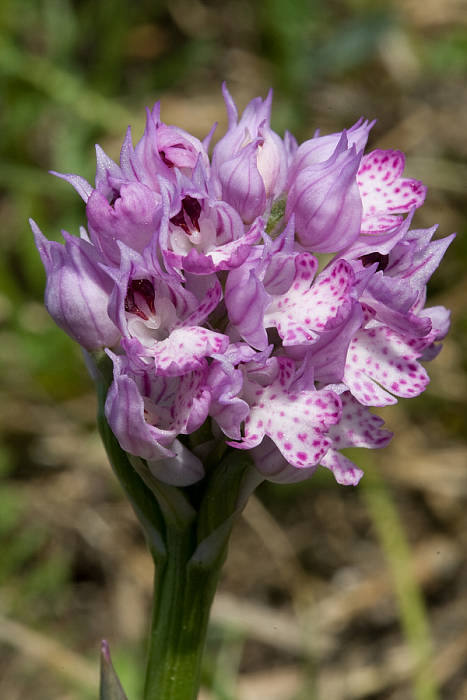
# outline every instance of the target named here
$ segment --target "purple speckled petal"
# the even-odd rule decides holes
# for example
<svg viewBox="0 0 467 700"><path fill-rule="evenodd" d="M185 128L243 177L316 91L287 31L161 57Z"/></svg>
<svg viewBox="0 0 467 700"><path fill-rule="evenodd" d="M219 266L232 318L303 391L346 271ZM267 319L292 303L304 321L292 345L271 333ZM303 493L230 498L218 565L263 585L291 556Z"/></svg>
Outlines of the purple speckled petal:
<svg viewBox="0 0 467 700"><path fill-rule="evenodd" d="M358 401L366 406L384 406L398 402L393 395L409 398L421 394L430 380L425 370L417 361L419 354L396 332L385 326L379 326L359 330L354 337L349 348L344 376L344 382Z"/></svg>
<svg viewBox="0 0 467 700"><path fill-rule="evenodd" d="M338 483L342 485L357 485L364 473L353 462L341 454L337 450L349 447L361 447L373 449L379 449L385 447L390 441L393 435L390 431L380 428L384 423L383 419L371 413L368 408L362 406L348 391L340 395L342 406L342 415L338 424L330 427L329 434L332 440L332 445L320 463L332 471Z"/></svg>
<svg viewBox="0 0 467 700"><path fill-rule="evenodd" d="M378 449L386 446L392 438L393 434L389 431L381 428L385 421L380 417L371 413L367 407L363 406L348 391L340 395L342 406L342 415L338 424L331 426L329 433L333 441L333 448L340 449L351 447L362 447L372 449Z"/></svg>
<svg viewBox="0 0 467 700"><path fill-rule="evenodd" d="M331 443L326 434L330 426L338 422L340 415L340 399L335 393L326 390L312 391L290 392L289 388L294 378L295 365L293 361L287 358L275 358L277 365L277 377L265 387L251 380L243 395L250 407L250 415L245 421L244 437L242 443L228 443L240 449L250 449L260 444L266 434L272 439L288 462L298 468L306 468L317 464L326 452Z"/></svg>
<svg viewBox="0 0 467 700"><path fill-rule="evenodd" d="M321 465L331 470L338 484L346 486L357 486L363 475L363 471L356 466L351 460L331 448L321 460Z"/></svg>
<svg viewBox="0 0 467 700"><path fill-rule="evenodd" d="M185 327L176 329L164 340L157 342L152 349L151 353L155 360L156 370L158 375L174 376L181 375L204 366L206 356L218 353L223 353L229 344L229 339L225 335L200 327Z"/></svg>
<svg viewBox="0 0 467 700"><path fill-rule="evenodd" d="M389 215L393 213L403 213L419 207L423 204L426 193L426 187L418 180L401 178L405 163L404 155L399 151L384 151L378 149L363 157L357 175L357 179L363 206L362 232L379 231L392 228L400 222Z"/></svg>
<svg viewBox="0 0 467 700"><path fill-rule="evenodd" d="M394 215L370 213L362 213L361 226L361 234L372 234L384 232L391 230L398 226L402 223L403 219L402 215Z"/></svg>
<svg viewBox="0 0 467 700"><path fill-rule="evenodd" d="M194 483L203 477L205 471L200 461L174 437L181 432L193 432L205 421L211 395L204 385L204 373L194 373L178 378L168 380L162 377L153 377L149 371L142 370L135 374L130 368L127 358L108 353L114 364L114 379L107 396L105 410L107 419L122 448L131 454L147 459L149 468L156 477L167 483L178 486L184 486Z"/></svg>
<svg viewBox="0 0 467 700"><path fill-rule="evenodd" d="M320 333L342 323L350 312L352 307L352 295L354 276L351 266L345 260L339 260L320 274L312 285L317 266L317 260L307 252L296 256L296 273L294 282L286 293L278 297L274 297L264 316L265 327L275 326L285 346L317 341Z"/></svg>

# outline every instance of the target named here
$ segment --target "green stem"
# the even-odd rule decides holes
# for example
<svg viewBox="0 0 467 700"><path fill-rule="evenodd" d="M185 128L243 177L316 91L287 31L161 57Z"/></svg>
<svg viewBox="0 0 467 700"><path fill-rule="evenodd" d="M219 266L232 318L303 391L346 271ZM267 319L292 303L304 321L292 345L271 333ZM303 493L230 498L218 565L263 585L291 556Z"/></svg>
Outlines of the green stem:
<svg viewBox="0 0 467 700"><path fill-rule="evenodd" d="M167 558L162 566L156 566L154 604L149 645L144 700L195 700L198 694L201 666L210 611L218 580L223 558L216 561L216 566L206 567L197 566L190 562L196 545L196 530L192 525L182 530L171 528L167 531Z"/></svg>
<svg viewBox="0 0 467 700"><path fill-rule="evenodd" d="M210 611L232 528L248 497L263 478L254 468L249 457L245 453L223 454L225 450L214 449L207 463L220 461L209 469L205 479L190 490L179 488L163 483L154 477L144 460L125 453L112 433L105 417L105 401L108 388L112 380L112 364L104 353L86 354L89 369L97 384L99 404L98 417L99 429L112 466L144 530L155 564L155 590L145 683L144 700L195 700L199 691L202 658L204 649Z"/></svg>
<svg viewBox="0 0 467 700"><path fill-rule="evenodd" d="M243 454L232 454L225 457L212 472L201 490L203 494L195 518L173 518L170 510L163 508L166 519L166 557L156 570L154 606L149 646L144 700L196 700L200 682L200 672L211 605L227 550L231 530L249 495L257 486L262 477L252 467L249 458ZM165 490L165 501L171 501L176 510L185 513L187 508L181 507L171 490Z"/></svg>

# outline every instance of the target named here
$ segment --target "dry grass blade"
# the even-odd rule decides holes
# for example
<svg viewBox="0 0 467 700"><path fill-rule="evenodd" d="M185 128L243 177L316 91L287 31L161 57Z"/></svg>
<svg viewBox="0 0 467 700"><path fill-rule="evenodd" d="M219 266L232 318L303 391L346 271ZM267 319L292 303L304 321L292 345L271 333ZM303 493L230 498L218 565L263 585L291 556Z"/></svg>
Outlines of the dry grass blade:
<svg viewBox="0 0 467 700"><path fill-rule="evenodd" d="M303 653L303 644L299 626L293 615L277 611L270 607L254 602L248 602L224 593L219 593L215 598L212 610L212 621L218 624L239 629L249 637L278 649L299 654Z"/></svg>
<svg viewBox="0 0 467 700"><path fill-rule="evenodd" d="M278 575L291 593L302 585L305 577L305 573L298 559L296 551L292 542L278 522L257 497L253 495L250 498L242 515L244 519L257 535L275 563Z"/></svg>
<svg viewBox="0 0 467 700"><path fill-rule="evenodd" d="M311 607L306 616L307 641L314 654L320 657L338 644L337 634L354 619L381 604L391 595L391 583L383 573L365 579L348 590L333 592ZM289 652L303 654L305 650L302 626L293 614L275 610L269 606L243 600L225 593L219 593L215 598L212 614L213 622L238 628L251 638ZM449 539L439 537L422 543L414 552L413 560L414 574L419 585L431 584L450 575L460 562L462 555Z"/></svg>
<svg viewBox="0 0 467 700"><path fill-rule="evenodd" d="M95 693L97 698L99 671L98 666L86 661L82 657L67 649L63 645L47 636L32 630L24 625L0 615L0 642L14 647L22 654L30 658L40 665L47 667L72 681L81 687L85 687Z"/></svg>
<svg viewBox="0 0 467 700"><path fill-rule="evenodd" d="M295 667L281 667L281 668L246 674L240 678L237 687L237 691L236 700L290 700L300 689L302 682L302 675L299 669ZM198 700L214 700L213 694L203 689Z"/></svg>

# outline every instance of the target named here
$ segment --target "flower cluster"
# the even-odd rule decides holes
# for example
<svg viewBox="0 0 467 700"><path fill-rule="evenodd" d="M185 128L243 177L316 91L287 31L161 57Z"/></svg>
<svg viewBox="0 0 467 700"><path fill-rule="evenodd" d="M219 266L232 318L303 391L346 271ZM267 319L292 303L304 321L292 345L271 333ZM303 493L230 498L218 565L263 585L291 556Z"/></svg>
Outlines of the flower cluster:
<svg viewBox="0 0 467 700"><path fill-rule="evenodd" d="M362 119L342 133L314 137L299 145L289 132L282 139L270 127L271 96L252 100L240 118L229 92L223 87L229 123L226 134L210 149L211 132L202 142L184 130L162 123L158 104L148 113L145 133L134 147L129 129L117 164L98 147L95 187L77 175L57 174L73 186L86 203L88 228L78 238L64 232L65 245L46 239L32 221L37 246L47 273L46 306L57 323L88 351L106 348L115 370L106 403L106 417L123 450L146 459L152 471L161 479L176 486L192 483L204 476L200 457L208 442L189 450L187 437L209 421L211 440L225 439L232 448L251 451L257 467L269 480L292 481L309 477L320 464L332 470L339 484L357 484L362 472L339 451L350 446L381 448L392 436L369 409L421 394L430 379L420 361L434 358L449 324L449 313L442 307L425 308L426 284L453 237L432 241L435 229L410 230L414 210L423 204L426 189L421 182L403 177L404 155L392 150L364 151L372 124Z"/></svg>

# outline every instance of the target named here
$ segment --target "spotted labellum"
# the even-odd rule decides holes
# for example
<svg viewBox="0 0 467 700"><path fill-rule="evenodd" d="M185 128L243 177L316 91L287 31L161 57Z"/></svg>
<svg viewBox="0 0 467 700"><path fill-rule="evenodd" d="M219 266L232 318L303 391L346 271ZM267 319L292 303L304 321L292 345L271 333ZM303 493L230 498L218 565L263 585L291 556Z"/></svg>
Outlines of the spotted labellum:
<svg viewBox="0 0 467 700"><path fill-rule="evenodd" d="M117 164L98 147L95 185L74 174L57 174L73 186L86 203L87 226L77 237L64 232L64 245L46 239L33 221L31 225L47 277L45 303L56 323L89 352L105 350L115 369L105 406L107 420L122 449L146 461L152 473L165 483L182 487L203 479L206 447L220 441L231 450L248 450L261 476L281 483L307 479L320 465L332 471L339 484L356 485L363 473L340 451L348 447L381 448L392 438L372 409L421 394L430 380L422 362L434 358L449 327L449 312L442 307L426 307L426 286L454 236L432 240L436 229L412 229L414 211L424 203L426 188L421 182L404 176L404 154L393 150L365 151L373 122L361 120L339 134L316 135L299 146L289 133L282 139L270 125L272 95L252 100L240 117L226 86L222 87L229 121L225 135L210 149L211 134L202 141L179 128L161 122L159 103L148 113L144 135L134 147L129 129ZM327 253L324 265L316 255ZM195 432L205 437L191 441Z"/></svg>

